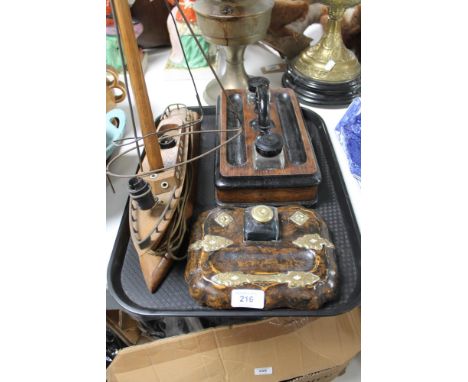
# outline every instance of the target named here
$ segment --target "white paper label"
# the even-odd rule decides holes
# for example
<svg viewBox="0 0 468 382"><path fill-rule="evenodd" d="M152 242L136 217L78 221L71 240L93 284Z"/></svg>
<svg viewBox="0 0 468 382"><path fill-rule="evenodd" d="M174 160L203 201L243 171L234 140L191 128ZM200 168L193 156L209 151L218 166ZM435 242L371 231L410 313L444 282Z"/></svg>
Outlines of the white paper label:
<svg viewBox="0 0 468 382"><path fill-rule="evenodd" d="M254 370L254 374L257 375L271 375L272 373L272 367L266 367L262 368L255 368Z"/></svg>
<svg viewBox="0 0 468 382"><path fill-rule="evenodd" d="M274 65L269 65L261 68L262 73L265 74L273 73L278 72L284 72L285 70L286 69L284 64L272 64Z"/></svg>
<svg viewBox="0 0 468 382"><path fill-rule="evenodd" d="M261 290L241 289L233 289L231 292L231 307L242 307L249 308L264 309L265 292Z"/></svg>
<svg viewBox="0 0 468 382"><path fill-rule="evenodd" d="M325 64L325 70L328 71L332 70L336 63L331 59Z"/></svg>

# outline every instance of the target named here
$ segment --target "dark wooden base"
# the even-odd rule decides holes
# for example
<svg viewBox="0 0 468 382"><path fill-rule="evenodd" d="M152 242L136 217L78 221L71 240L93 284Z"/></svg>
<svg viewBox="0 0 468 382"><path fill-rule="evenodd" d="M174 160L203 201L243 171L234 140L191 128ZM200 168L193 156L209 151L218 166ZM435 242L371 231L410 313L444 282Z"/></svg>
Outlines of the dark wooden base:
<svg viewBox="0 0 468 382"><path fill-rule="evenodd" d="M353 80L346 82L337 83L323 82L311 79L304 76L290 65L288 67L282 78L282 82L283 86L293 89L301 103L314 106L341 107L349 105L355 97L360 96L361 86L360 76Z"/></svg>
<svg viewBox="0 0 468 382"><path fill-rule="evenodd" d="M218 204L229 205L227 204L246 205L262 203L265 204L282 205L294 203L299 203L305 205L312 205L316 203L317 199L318 187L299 188L291 188L269 189L262 190L258 189L216 189L216 197Z"/></svg>

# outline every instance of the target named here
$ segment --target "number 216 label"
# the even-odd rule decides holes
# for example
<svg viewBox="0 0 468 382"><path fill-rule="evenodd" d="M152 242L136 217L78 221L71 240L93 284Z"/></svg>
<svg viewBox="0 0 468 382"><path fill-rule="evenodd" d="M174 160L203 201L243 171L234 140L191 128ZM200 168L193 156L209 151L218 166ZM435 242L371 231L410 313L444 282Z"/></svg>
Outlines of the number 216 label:
<svg viewBox="0 0 468 382"><path fill-rule="evenodd" d="M265 294L263 290L243 289L234 289L231 293L231 307L243 307L250 308L263 309L264 307Z"/></svg>

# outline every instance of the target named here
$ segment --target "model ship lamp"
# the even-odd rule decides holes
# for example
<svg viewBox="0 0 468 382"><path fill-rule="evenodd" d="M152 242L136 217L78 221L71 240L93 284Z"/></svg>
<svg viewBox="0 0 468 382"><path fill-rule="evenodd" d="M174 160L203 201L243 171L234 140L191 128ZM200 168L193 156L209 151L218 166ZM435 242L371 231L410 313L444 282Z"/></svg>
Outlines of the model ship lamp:
<svg viewBox="0 0 468 382"><path fill-rule="evenodd" d="M126 64L132 87L140 122L142 137L138 139L132 112L131 114L134 127L134 138L135 147L120 154L108 162L108 175L129 178L129 221L131 238L138 254L142 272L148 289L153 293L163 280L175 257L175 252L181 244L186 230L186 222L191 214L191 204L190 200L194 168L186 162L195 155L197 143L193 132L199 129L201 119L197 113L179 104L168 106L156 128L148 96L137 44L133 30L129 7L127 0L111 0L114 15L119 32L118 36L121 43ZM110 170L114 162L133 149L137 149L140 166L138 175L116 174ZM143 140L145 152L143 160L138 141ZM131 102L129 109L133 110Z"/></svg>
<svg viewBox="0 0 468 382"><path fill-rule="evenodd" d="M252 307L262 309L287 308L306 310L318 309L325 303L332 300L337 296L338 278L334 246L330 239L326 224L315 211L298 206L274 207L263 205L246 208L217 208L200 215L193 228L185 274L191 296L201 304L217 309L230 309L234 307ZM246 293L256 298L258 305L240 304L235 297Z"/></svg>
<svg viewBox="0 0 468 382"><path fill-rule="evenodd" d="M198 0L194 5L194 9L197 15L198 25L203 35L207 41L223 48L226 56L226 69L220 80L225 89L248 89L248 76L244 67L244 53L247 45L252 44L265 37L270 21L271 13L275 0ZM209 105L214 105L221 92L220 84L214 79L207 86L204 93L204 99Z"/></svg>
<svg viewBox="0 0 468 382"><path fill-rule="evenodd" d="M317 201L318 191L321 175L312 144L304 123L299 104L292 89L270 89L268 79L261 77L254 77L249 80L249 89L228 90L220 97L217 108L217 118L219 126L221 144L232 138L233 131L241 126L243 133L220 148L216 155L215 181L217 202L221 205L230 204L245 205L256 203L270 203L278 205L300 202L306 205L312 205ZM241 116L240 120L234 116L237 114Z"/></svg>
<svg viewBox="0 0 468 382"><path fill-rule="evenodd" d="M309 47L290 63L282 80L284 86L292 88L296 93L301 102L310 105L320 105L334 107L340 107L348 105L355 97L359 96L361 87L360 80L360 64L353 52L346 48L343 42L341 30L341 23L345 9L360 4L360 0L322 0L320 2L329 6L329 23L324 35L316 45Z"/></svg>

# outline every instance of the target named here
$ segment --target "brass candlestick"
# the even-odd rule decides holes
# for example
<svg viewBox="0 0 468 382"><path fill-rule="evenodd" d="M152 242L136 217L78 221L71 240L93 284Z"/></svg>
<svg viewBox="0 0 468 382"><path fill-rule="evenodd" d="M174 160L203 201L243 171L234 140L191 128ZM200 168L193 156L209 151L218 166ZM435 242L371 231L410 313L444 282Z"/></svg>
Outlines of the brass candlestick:
<svg viewBox="0 0 468 382"><path fill-rule="evenodd" d="M248 76L244 67L244 53L247 45L261 40L266 34L270 21L274 0L198 0L194 5L194 9L197 15L198 24L202 33L206 40L223 48L226 56L226 69L220 79L225 89L246 89L248 85ZM212 80L207 86L203 96L208 104L215 104L220 92L220 88L216 80Z"/></svg>
<svg viewBox="0 0 468 382"><path fill-rule="evenodd" d="M345 47L342 39L341 24L345 10L360 3L360 0L320 0L329 7L329 21L327 29L321 40L314 46L308 48L289 64L286 72L282 79L283 85L294 89L298 97L302 103L315 105L344 106L350 103L352 99L360 95L360 65L354 53Z"/></svg>

